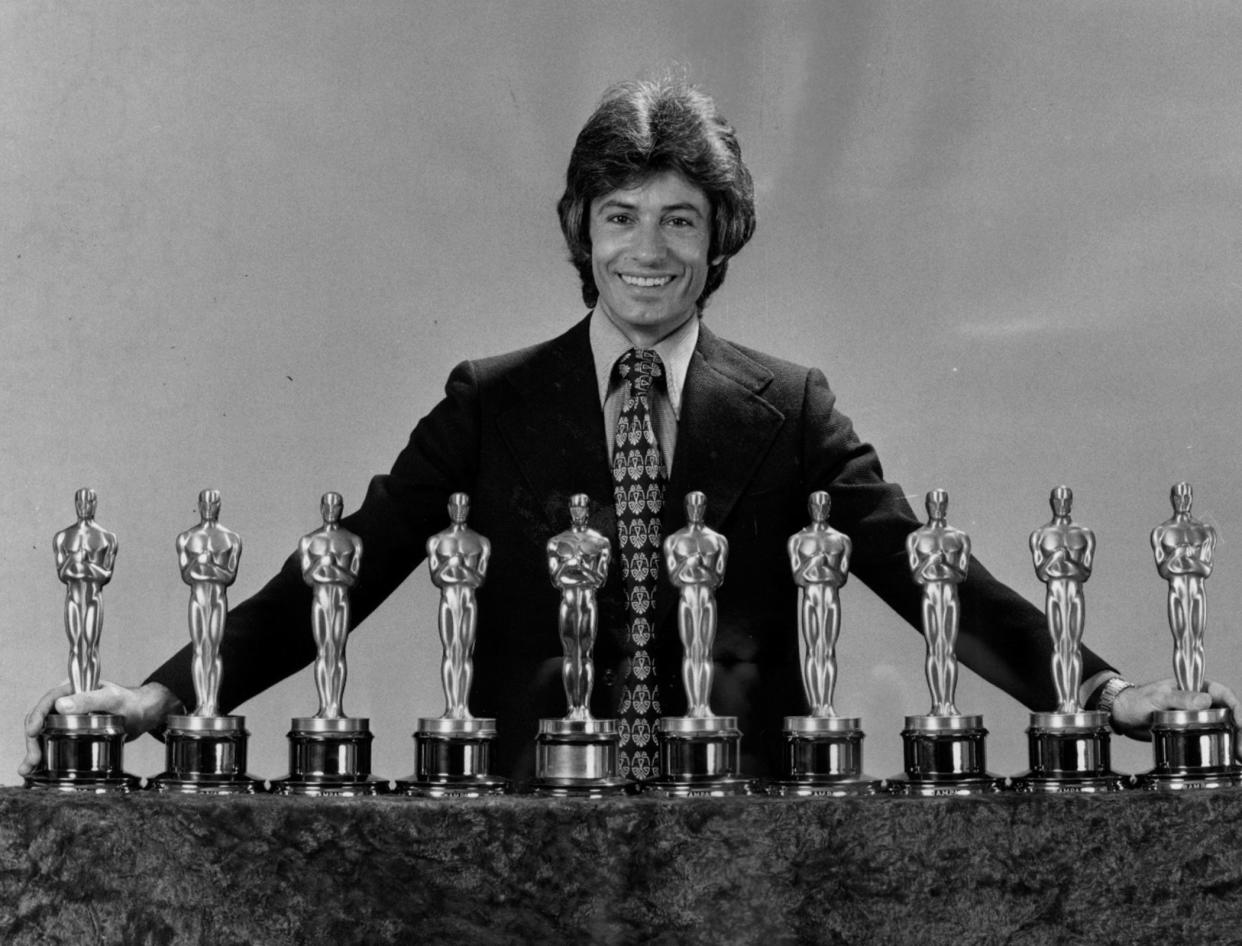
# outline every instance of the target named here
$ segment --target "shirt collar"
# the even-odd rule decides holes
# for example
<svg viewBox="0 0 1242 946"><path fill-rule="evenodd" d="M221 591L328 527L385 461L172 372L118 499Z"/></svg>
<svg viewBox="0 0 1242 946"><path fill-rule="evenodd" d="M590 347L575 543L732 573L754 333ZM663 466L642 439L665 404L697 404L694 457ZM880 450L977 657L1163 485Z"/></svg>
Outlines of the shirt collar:
<svg viewBox="0 0 1242 946"><path fill-rule="evenodd" d="M653 347L660 357L664 367L667 394L675 416L679 418L684 384L699 335L699 316L695 315ZM594 361L601 403L607 398L615 362L635 345L597 308L592 312L589 327L589 339Z"/></svg>

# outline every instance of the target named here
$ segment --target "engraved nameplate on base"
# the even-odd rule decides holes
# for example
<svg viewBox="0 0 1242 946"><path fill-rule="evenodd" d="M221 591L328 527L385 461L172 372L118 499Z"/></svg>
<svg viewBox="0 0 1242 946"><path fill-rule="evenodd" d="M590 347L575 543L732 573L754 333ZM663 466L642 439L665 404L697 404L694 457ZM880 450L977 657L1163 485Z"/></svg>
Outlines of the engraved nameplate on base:
<svg viewBox="0 0 1242 946"><path fill-rule="evenodd" d="M140 779L123 771L122 749L125 739L124 717L108 714L48 714L40 738L43 756L39 768L24 780L27 787L34 789L102 794L131 792L139 789Z"/></svg>
<svg viewBox="0 0 1242 946"><path fill-rule="evenodd" d="M420 718L414 735L415 745L416 770L412 775L395 781L396 791L401 794L431 798L471 798L507 793L509 786L508 779L491 774L491 748L497 733L494 719L486 718L456 719L434 718Z"/></svg>
<svg viewBox="0 0 1242 946"><path fill-rule="evenodd" d="M249 734L242 716L216 716L170 715L166 720L165 746L166 770L150 782L150 788L160 792L182 794L251 794L264 789L261 781L247 774L247 742Z"/></svg>
<svg viewBox="0 0 1242 946"><path fill-rule="evenodd" d="M783 732L782 777L767 782L765 787L768 794L790 797L838 797L875 794L882 786L882 781L864 775L862 765L862 744L864 737L859 718L838 716L828 717L799 716L785 718Z"/></svg>
<svg viewBox="0 0 1242 946"><path fill-rule="evenodd" d="M902 733L904 754L904 773L888 781L887 788L893 794L917 797L938 797L996 792L1004 789L1004 780L987 772L986 759L986 731L980 715L937 716L933 715L905 716L905 728Z"/></svg>
<svg viewBox="0 0 1242 946"><path fill-rule="evenodd" d="M1139 786L1149 790L1170 792L1194 789L1218 789L1242 785L1242 771L1235 761L1236 728L1230 710L1218 707L1205 710L1155 711L1151 729L1155 767L1139 777Z"/></svg>
<svg viewBox="0 0 1242 946"><path fill-rule="evenodd" d="M1095 711L1080 711L1075 713L1031 713L1028 735L1030 770L1012 780L1012 786L1016 791L1032 793L1071 793L1094 794L1119 790L1127 786L1129 778L1111 771L1109 718L1107 713Z"/></svg>
<svg viewBox="0 0 1242 946"><path fill-rule="evenodd" d="M736 717L712 717L665 717L660 719L660 738L659 755L661 776L643 784L643 792L678 798L701 797L720 797L751 793L754 788L753 780L740 775L740 754L741 734Z"/></svg>
<svg viewBox="0 0 1242 946"><path fill-rule="evenodd" d="M371 750L373 737L369 729L369 718L342 718L294 717L289 734L289 775L272 783L272 791L282 795L355 797L379 794L387 791L388 783L373 776L371 772Z"/></svg>

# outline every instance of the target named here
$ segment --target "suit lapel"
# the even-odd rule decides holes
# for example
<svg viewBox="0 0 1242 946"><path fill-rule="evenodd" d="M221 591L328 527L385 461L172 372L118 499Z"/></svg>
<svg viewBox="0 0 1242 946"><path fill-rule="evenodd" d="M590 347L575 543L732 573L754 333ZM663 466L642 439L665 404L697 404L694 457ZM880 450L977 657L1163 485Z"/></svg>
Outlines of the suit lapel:
<svg viewBox="0 0 1242 946"><path fill-rule="evenodd" d="M576 492L588 493L591 500L591 525L607 535L615 531L611 477L604 438L603 421L586 320L536 353L513 378L513 403L497 416L497 425L518 469L543 507L544 516L557 533L568 526L568 497Z"/></svg>
<svg viewBox="0 0 1242 946"><path fill-rule="evenodd" d="M703 491L707 500L705 524L719 530L754 476L785 416L761 395L772 379L771 372L701 325L699 341L689 367L684 390L673 469L662 518L665 537L685 526L684 496L691 491ZM659 596L658 621L664 622L677 597L670 588Z"/></svg>

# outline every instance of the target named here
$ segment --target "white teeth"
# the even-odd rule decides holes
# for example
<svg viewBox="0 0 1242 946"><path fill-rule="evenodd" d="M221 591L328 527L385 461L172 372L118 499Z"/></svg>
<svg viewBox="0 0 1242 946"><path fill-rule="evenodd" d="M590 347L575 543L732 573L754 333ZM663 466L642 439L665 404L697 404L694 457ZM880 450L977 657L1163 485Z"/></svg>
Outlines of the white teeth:
<svg viewBox="0 0 1242 946"><path fill-rule="evenodd" d="M643 277L622 274L621 277L622 281L631 286L646 288L652 288L665 285L672 280L673 276L647 277Z"/></svg>

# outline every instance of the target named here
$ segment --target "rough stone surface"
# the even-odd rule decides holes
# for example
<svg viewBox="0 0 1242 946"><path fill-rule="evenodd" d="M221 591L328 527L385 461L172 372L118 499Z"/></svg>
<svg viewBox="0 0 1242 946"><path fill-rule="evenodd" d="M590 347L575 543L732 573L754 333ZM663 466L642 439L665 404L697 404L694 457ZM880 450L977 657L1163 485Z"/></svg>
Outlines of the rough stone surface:
<svg viewBox="0 0 1242 946"><path fill-rule="evenodd" d="M400 798L318 799L259 796L227 799L138 795L107 798L0 789L0 942L7 944L248 944L527 943L947 943L1242 943L1242 790L1165 795L1130 793L1102 797L1005 795L960 799L620 799L592 802L521 797L449 802Z"/></svg>

